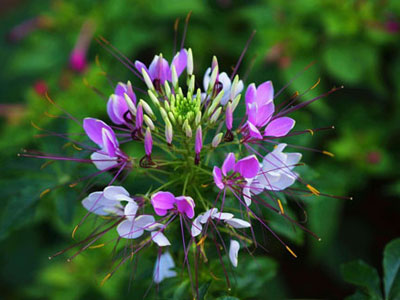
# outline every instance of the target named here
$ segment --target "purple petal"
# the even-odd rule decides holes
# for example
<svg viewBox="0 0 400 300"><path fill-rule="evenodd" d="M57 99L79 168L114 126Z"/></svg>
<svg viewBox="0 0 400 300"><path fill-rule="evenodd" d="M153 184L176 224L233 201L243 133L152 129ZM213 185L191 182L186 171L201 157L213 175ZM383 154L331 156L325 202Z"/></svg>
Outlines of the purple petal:
<svg viewBox="0 0 400 300"><path fill-rule="evenodd" d="M166 59L162 58L162 60L159 56L155 56L149 68L150 75L152 79L152 80L159 79L162 85L164 82L170 78L171 71L168 63Z"/></svg>
<svg viewBox="0 0 400 300"><path fill-rule="evenodd" d="M97 119L91 118L85 118L83 122L83 127L86 133L90 139L102 148L103 148L103 136L102 132L105 128L109 133L112 139L116 141L115 135L111 127L102 121Z"/></svg>
<svg viewBox="0 0 400 300"><path fill-rule="evenodd" d="M173 59L171 66L174 65L176 70L177 76L179 77L187 65L187 51L186 49L182 49L179 53L177 53ZM171 78L168 79L171 80Z"/></svg>
<svg viewBox="0 0 400 300"><path fill-rule="evenodd" d="M191 197L185 196L181 196L176 198L177 207L179 212L182 213L186 214L187 217L191 219L194 215L194 209L195 205L194 201Z"/></svg>
<svg viewBox="0 0 400 300"><path fill-rule="evenodd" d="M142 69L144 69L149 76L152 81L154 79L152 78L150 73L147 67L141 62L137 60L135 62L135 67L141 75L142 73Z"/></svg>
<svg viewBox="0 0 400 300"><path fill-rule="evenodd" d="M236 158L235 160L234 152L233 154L232 152L228 154L222 166L222 172L225 177L230 171L231 171L235 168L235 164Z"/></svg>
<svg viewBox="0 0 400 300"><path fill-rule="evenodd" d="M249 85L246 91L245 97L246 109L248 105L248 104L252 104L252 103L256 102L257 96L257 92L256 87L254 83L253 83Z"/></svg>
<svg viewBox="0 0 400 300"><path fill-rule="evenodd" d="M263 105L267 104L272 101L273 101L274 93L274 91L273 86L271 81L268 81L258 86L257 91L257 102L260 106Z"/></svg>
<svg viewBox="0 0 400 300"><path fill-rule="evenodd" d="M294 120L288 117L282 117L274 120L269 123L265 129L264 134L264 136L282 137L289 133L292 128L293 128L295 124Z"/></svg>
<svg viewBox="0 0 400 300"><path fill-rule="evenodd" d="M107 105L107 111L109 116L113 123L117 125L127 124L126 123L126 121L124 117L125 115L129 110L128 105L125 100L123 96L116 95L112 95L109 99Z"/></svg>
<svg viewBox="0 0 400 300"><path fill-rule="evenodd" d="M262 106L258 106L257 114L256 116L257 120L254 124L258 126L258 127L262 127L266 125L271 118L274 112L275 108L274 104L273 102L269 102L271 103Z"/></svg>
<svg viewBox="0 0 400 300"><path fill-rule="evenodd" d="M247 124L249 131L249 133L251 137L259 140L263 139L262 135L261 134L257 128L258 127L255 127L252 123L248 121Z"/></svg>
<svg viewBox="0 0 400 300"><path fill-rule="evenodd" d="M233 117L232 107L229 103L226 110L226 126L228 130L231 130L232 129Z"/></svg>
<svg viewBox="0 0 400 300"><path fill-rule="evenodd" d="M106 153L111 157L115 157L116 156L116 152L118 148L118 142L112 132L104 128L103 127L102 132L103 148Z"/></svg>
<svg viewBox="0 0 400 300"><path fill-rule="evenodd" d="M175 202L175 198L173 194L169 192L158 192L152 196L151 199L151 203L157 215L164 216L167 212L167 210L172 209L174 206Z"/></svg>
<svg viewBox="0 0 400 300"><path fill-rule="evenodd" d="M219 189L223 189L224 188L224 184L222 180L222 172L220 168L215 166L214 165L213 174L214 181L216 185Z"/></svg>
<svg viewBox="0 0 400 300"><path fill-rule="evenodd" d="M141 104L139 104L137 108L136 115L136 129L140 129L142 127L143 123L143 108Z"/></svg>
<svg viewBox="0 0 400 300"><path fill-rule="evenodd" d="M251 155L240 160L236 163L235 171L240 173L244 178L252 178L256 176L259 170L260 166L260 165L255 155Z"/></svg>
<svg viewBox="0 0 400 300"><path fill-rule="evenodd" d="M202 140L202 130L201 126L199 126L196 131L195 144L195 153L200 153L203 145Z"/></svg>
<svg viewBox="0 0 400 300"><path fill-rule="evenodd" d="M259 119L258 112L258 104L256 103L250 103L246 105L246 113L248 117L248 121L252 123L253 124L258 125L257 122L258 117Z"/></svg>

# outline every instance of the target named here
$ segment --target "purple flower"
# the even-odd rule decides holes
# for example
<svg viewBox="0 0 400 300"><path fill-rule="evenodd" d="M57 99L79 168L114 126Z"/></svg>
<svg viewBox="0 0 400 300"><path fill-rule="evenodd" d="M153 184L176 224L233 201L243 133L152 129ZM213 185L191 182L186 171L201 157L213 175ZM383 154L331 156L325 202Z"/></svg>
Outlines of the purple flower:
<svg viewBox="0 0 400 300"><path fill-rule="evenodd" d="M175 197L172 193L168 192L164 192L160 191L152 195L151 199L151 203L157 215L161 216L165 216L168 211L176 208L179 213L184 214L189 218L193 218L194 214L194 210L195 204L192 198L187 196L183 196Z"/></svg>
<svg viewBox="0 0 400 300"><path fill-rule="evenodd" d="M161 56L156 55L148 68L140 61L135 61L135 66L141 75L142 73L142 68L148 75L153 83L157 88L157 84L163 84L167 81L172 81L171 67L174 65L178 78L186 67L187 63L187 49L183 49L176 54L172 61L171 66L169 66L168 61Z"/></svg>
<svg viewBox="0 0 400 300"><path fill-rule="evenodd" d="M85 118L83 122L83 127L86 133L91 140L99 146L101 150L95 152L91 155L91 159L96 166L99 170L103 170L111 167L117 164L119 158L127 159L126 155L119 149L119 144L114 132L111 127L102 121L97 119L91 118Z"/></svg>
<svg viewBox="0 0 400 300"><path fill-rule="evenodd" d="M213 173L214 181L216 185L219 189L223 189L226 186L230 186L236 183L239 178L233 176L237 173L243 178L252 178L256 176L260 168L259 163L255 155L248 156L236 162L235 158L234 153L230 152L227 156L221 168L214 166ZM233 170L233 174L228 174Z"/></svg>
<svg viewBox="0 0 400 300"><path fill-rule="evenodd" d="M246 112L248 119L246 126L250 137L256 139L261 139L265 136L276 137L281 137L286 135L295 125L295 121L288 117L280 117L274 118L273 115L275 111L274 101L273 103L274 95L274 90L271 80L259 85L257 89L254 83L253 83L248 86L245 97L246 107ZM264 134L260 134L260 129L265 126Z"/></svg>
<svg viewBox="0 0 400 300"><path fill-rule="evenodd" d="M107 112L112 122L117 125L129 125L132 121L133 117L130 113L128 105L125 99L125 93L135 106L136 104L136 96L133 91L131 83L130 84L129 80L127 84L121 83L123 82L118 83L115 89L114 94L110 96L107 105Z"/></svg>

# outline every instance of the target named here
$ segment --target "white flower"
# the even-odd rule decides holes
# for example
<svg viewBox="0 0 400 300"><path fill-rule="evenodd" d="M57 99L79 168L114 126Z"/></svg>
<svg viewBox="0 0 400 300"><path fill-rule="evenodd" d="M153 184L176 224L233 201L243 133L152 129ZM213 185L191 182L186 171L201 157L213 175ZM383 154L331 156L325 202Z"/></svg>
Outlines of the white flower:
<svg viewBox="0 0 400 300"><path fill-rule="evenodd" d="M247 180L245 188L243 189L244 199L248 207L251 203L251 196L261 193L264 189L272 191L280 191L285 189L292 185L296 181L298 174L292 170L300 160L302 156L300 153L282 153L287 144L278 144L275 149L264 157L262 164L260 164L260 170L257 176L253 179Z"/></svg>
<svg viewBox="0 0 400 300"><path fill-rule="evenodd" d="M230 213L218 212L218 209L214 208L209 210L208 210L202 214L199 214L194 220L192 224L191 231L191 233L193 237L197 236L201 233L203 225L203 224L207 223L209 219L215 219L224 221L227 224L235 228L246 228L251 227L250 223L241 219L235 218L234 219L234 215Z"/></svg>
<svg viewBox="0 0 400 300"><path fill-rule="evenodd" d="M166 278L169 278L174 277L178 274L173 269L175 266L173 259L169 252L164 252L157 260L154 269L153 276L154 282L158 284Z"/></svg>
<svg viewBox="0 0 400 300"><path fill-rule="evenodd" d="M95 214L104 216L109 215L117 215L121 216L124 215L124 208L121 203L123 201L127 201L131 208L137 205L135 201L130 197L128 192L123 187L119 186L110 186L105 188L103 192L94 192L90 194L86 198L82 200L82 205L89 211Z"/></svg>

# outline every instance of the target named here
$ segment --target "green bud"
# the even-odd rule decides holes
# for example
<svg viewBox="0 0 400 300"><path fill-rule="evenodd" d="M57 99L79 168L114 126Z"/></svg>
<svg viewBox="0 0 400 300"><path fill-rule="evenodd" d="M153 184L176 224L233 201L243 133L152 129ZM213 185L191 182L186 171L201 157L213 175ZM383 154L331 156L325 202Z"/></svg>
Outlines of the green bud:
<svg viewBox="0 0 400 300"><path fill-rule="evenodd" d="M212 143L211 143L213 148L217 148L217 147L220 143L222 139L223 135L223 133L217 133L219 134L215 135L214 139L213 137Z"/></svg>
<svg viewBox="0 0 400 300"><path fill-rule="evenodd" d="M169 119L172 123L174 126L176 124L176 120L173 114L171 113L173 112L168 112L168 115Z"/></svg>
<svg viewBox="0 0 400 300"><path fill-rule="evenodd" d="M130 112L133 116L136 116L136 108L134 103L130 97L125 93L124 92L124 97L126 102L128 106L128 108Z"/></svg>
<svg viewBox="0 0 400 300"><path fill-rule="evenodd" d="M143 107L144 111L154 120L156 120L156 116L154 114L150 106L145 101L141 99L139 102Z"/></svg>
<svg viewBox="0 0 400 300"><path fill-rule="evenodd" d="M201 105L201 89L199 88L197 89L196 98L196 105L199 109Z"/></svg>
<svg viewBox="0 0 400 300"><path fill-rule="evenodd" d="M164 107L166 111L171 111L171 109L170 105L168 101L164 101Z"/></svg>
<svg viewBox="0 0 400 300"><path fill-rule="evenodd" d="M181 89L179 86L177 95L179 95L182 100L184 97L182 89Z"/></svg>
<svg viewBox="0 0 400 300"><path fill-rule="evenodd" d="M210 119L210 123L212 124L216 122L218 119L221 113L222 109L222 107L219 107L214 113L211 117Z"/></svg>
<svg viewBox="0 0 400 300"><path fill-rule="evenodd" d="M219 93L214 99L212 103L207 112L207 115L210 115L216 108L219 104L224 94L224 90L221 90Z"/></svg>
<svg viewBox="0 0 400 300"><path fill-rule="evenodd" d="M143 78L145 82L145 83L150 90L155 91L155 89L151 80L149 76L143 67L141 71L142 73Z"/></svg>
<svg viewBox="0 0 400 300"><path fill-rule="evenodd" d="M159 110L163 120L164 120L165 123L166 121L168 118L168 117L167 113L163 107L160 107Z"/></svg>
<svg viewBox="0 0 400 300"><path fill-rule="evenodd" d="M218 73L218 65L216 65L212 71L209 84L207 90L207 94L211 94L212 91L216 82L217 77Z"/></svg>
<svg viewBox="0 0 400 300"><path fill-rule="evenodd" d="M165 93L167 98L169 99L171 95L171 89L167 80L164 82L164 87Z"/></svg>
<svg viewBox="0 0 400 300"><path fill-rule="evenodd" d="M184 130L187 137L191 138L192 136L192 130L188 122L188 120L185 120L184 124L183 122L183 130Z"/></svg>
<svg viewBox="0 0 400 300"><path fill-rule="evenodd" d="M155 129L155 127L153 121L148 116L144 114L143 117L143 119L145 123L148 127L149 129L154 131Z"/></svg>
<svg viewBox="0 0 400 300"><path fill-rule="evenodd" d="M160 103L158 99L151 90L148 90L148 94L154 105L158 107L160 106Z"/></svg>
<svg viewBox="0 0 400 300"><path fill-rule="evenodd" d="M177 77L176 69L174 65L172 65L171 68L172 86L173 84L174 89L177 90L179 86L178 75Z"/></svg>
<svg viewBox="0 0 400 300"><path fill-rule="evenodd" d="M232 112L234 112L234 111L239 103L239 102L241 98L241 94L238 94L235 98L232 103Z"/></svg>
<svg viewBox="0 0 400 300"><path fill-rule="evenodd" d="M239 76L237 74L234 78L234 79L231 86L230 97L229 99L231 100L235 97L236 91L238 84L239 80Z"/></svg>
<svg viewBox="0 0 400 300"><path fill-rule="evenodd" d="M171 124L169 120L167 120L165 126L165 135L167 143L170 144L172 143L173 133L173 129Z"/></svg>
<svg viewBox="0 0 400 300"><path fill-rule="evenodd" d="M183 122L183 119L181 115L178 115L177 118L178 123L180 126Z"/></svg>
<svg viewBox="0 0 400 300"><path fill-rule="evenodd" d="M190 48L188 49L187 62L187 73L189 76L193 74L193 58L192 49Z"/></svg>
<svg viewBox="0 0 400 300"><path fill-rule="evenodd" d="M195 125L199 125L201 121L202 114L203 113L199 110L196 115L195 120Z"/></svg>
<svg viewBox="0 0 400 300"><path fill-rule="evenodd" d="M187 85L188 85L188 91L192 93L193 93L193 92L195 88L195 76L193 75L191 75Z"/></svg>

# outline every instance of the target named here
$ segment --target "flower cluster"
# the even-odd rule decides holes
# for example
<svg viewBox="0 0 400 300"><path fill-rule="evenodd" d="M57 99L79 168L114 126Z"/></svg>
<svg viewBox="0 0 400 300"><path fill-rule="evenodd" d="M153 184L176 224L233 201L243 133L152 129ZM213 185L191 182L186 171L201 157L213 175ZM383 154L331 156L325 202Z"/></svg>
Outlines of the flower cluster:
<svg viewBox="0 0 400 300"><path fill-rule="evenodd" d="M99 215L108 221L81 243L88 243L84 250L112 229L117 231L120 240L130 241L121 255L120 265L140 251L153 245L159 248L153 278L156 283L176 275L175 264L168 247L176 242L177 233L181 236L185 260L190 277L194 269L190 266L189 251L199 252L203 262L207 262L207 249L214 244L218 254L224 248L233 268L238 265L238 253L241 247L258 246L252 226L257 222L271 232L294 257L294 252L271 230L263 216L261 206L304 228L286 214L277 193L293 194L297 192L319 195L319 191L303 181L294 169L300 165L301 153L284 152L287 145L276 140L304 132L292 130L296 122L288 114L316 100L317 98L295 105L291 102L277 112L275 105L274 89L271 80L256 86L253 82L244 89L244 84L235 73L230 77L219 69L217 58L213 57L210 68L205 71L202 88L196 85L192 49L181 49L169 63L162 54L156 55L148 67L140 61L131 64L131 70L145 84L147 92L134 87L130 82L117 84L105 107L109 118L107 122L92 118L85 118L82 123L86 135L96 146L79 143L82 147L91 152L90 159L76 159L76 161L92 163L98 170L95 174L108 173L115 174L112 180L103 190L90 193L81 203L90 215ZM147 192L139 193L134 190L128 191L120 185L131 184L125 180L130 172L145 179ZM142 152L129 153L125 148L130 142L141 146ZM292 189L294 182L304 185L307 189ZM243 104L244 116L236 109ZM41 156L50 159L58 159L53 156ZM229 249L225 246L229 239ZM114 268L106 278L113 274Z"/></svg>

